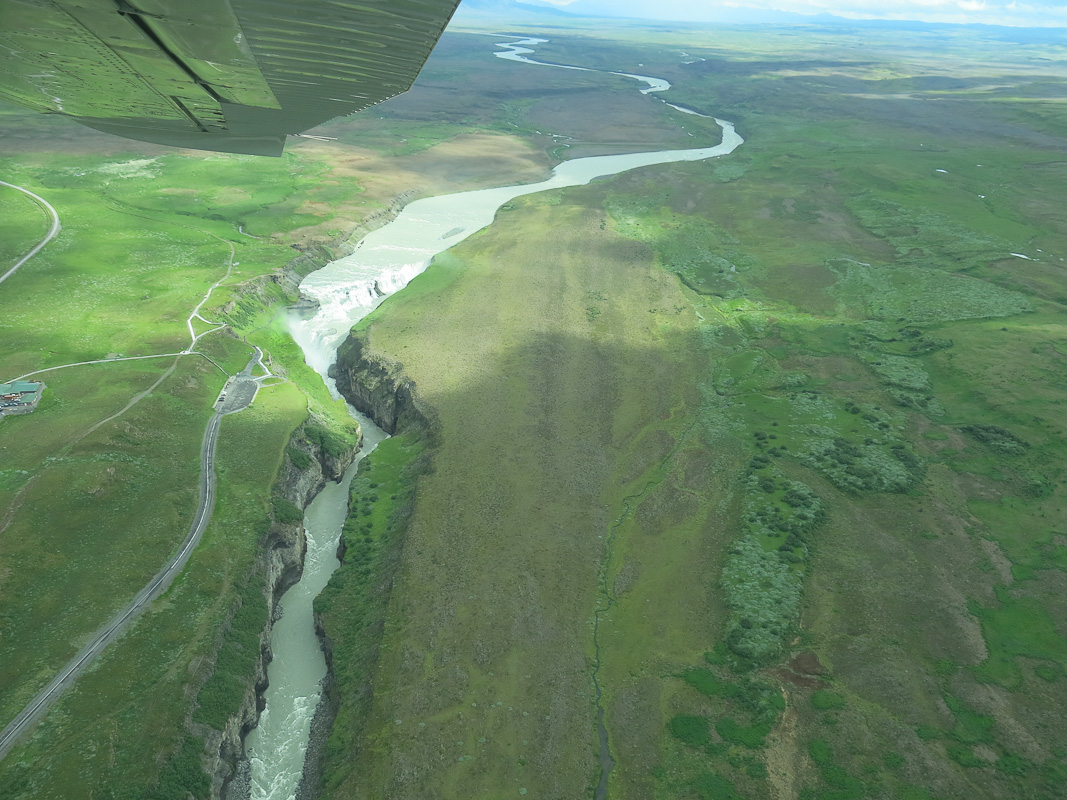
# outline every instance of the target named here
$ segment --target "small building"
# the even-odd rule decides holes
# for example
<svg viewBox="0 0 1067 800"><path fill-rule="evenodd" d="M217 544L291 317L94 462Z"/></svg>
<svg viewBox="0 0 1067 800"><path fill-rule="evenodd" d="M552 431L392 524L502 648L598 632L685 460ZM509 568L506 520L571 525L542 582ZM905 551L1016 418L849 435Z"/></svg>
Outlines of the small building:
<svg viewBox="0 0 1067 800"><path fill-rule="evenodd" d="M19 380L7 383L0 383L0 416L11 414L27 414L35 410L42 396L46 384L36 381L28 381Z"/></svg>

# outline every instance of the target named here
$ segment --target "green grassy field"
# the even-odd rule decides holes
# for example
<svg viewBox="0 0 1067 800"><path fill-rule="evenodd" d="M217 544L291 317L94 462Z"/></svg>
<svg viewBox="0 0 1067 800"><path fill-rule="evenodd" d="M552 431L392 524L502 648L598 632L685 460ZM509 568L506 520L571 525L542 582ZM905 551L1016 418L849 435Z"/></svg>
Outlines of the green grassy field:
<svg viewBox="0 0 1067 800"><path fill-rule="evenodd" d="M273 371L291 382L262 393L253 411L227 419L220 448L220 495L213 525L183 577L58 705L31 737L0 764L0 793L13 797L68 796L75 785L97 797L182 797L205 792L202 754L217 753L217 732L247 693L266 612L260 544L271 517L271 486L287 439L308 413L350 446L354 425L304 361L278 313L293 282L268 280L301 251L304 272L334 252L348 233L380 225L397 204L418 195L495 185L501 173L532 181L542 178L551 162L535 135L517 135L514 126L473 125L460 105L416 132L404 109L381 109L412 132L412 145L375 135L377 121L359 117L331 125L338 143L300 142L279 160L180 152L101 135L54 117L36 115L0 105L2 178L45 196L57 207L64 227L58 239L5 284L0 296L0 379L83 360L175 352L189 345L186 318L211 284L225 276L232 251L234 266L201 313L231 327L200 339L196 349L233 373L244 366L250 342L264 347ZM204 358L189 357L78 366L42 374L48 386L40 408L31 416L5 419L0 429L0 650L3 654L0 706L7 720L157 568L187 530L197 486L196 458L210 407L226 376ZM14 261L47 231L46 217L24 194L4 188L0 196L4 224L0 260ZM439 70L443 79L489 55L467 36ZM501 100L490 100L477 115L504 117ZM174 366L174 370L144 400L122 410ZM248 459L244 466L225 467L227 458ZM293 512L274 503L274 516Z"/></svg>
<svg viewBox="0 0 1067 800"><path fill-rule="evenodd" d="M0 186L0 211L5 221L5 235L0 246L0 264L6 265L4 272L42 239L49 229L51 221L44 209L22 192L5 186Z"/></svg>
<svg viewBox="0 0 1067 800"><path fill-rule="evenodd" d="M306 418L306 399L291 383L262 391L252 409L224 420L219 447L219 499L215 515L188 567L168 592L59 701L27 741L4 760L0 778L7 797L69 797L73 787L97 797L185 797L188 790L201 797L207 780L200 765L204 736L221 727L243 698L268 610L263 598L263 569L258 547L270 524L269 504L262 487L272 484L289 435ZM219 652L219 630L226 624L233 639L243 638L243 658L227 658L227 648ZM192 739L195 769L183 772L173 763L186 738ZM190 728L181 724L198 692L199 709Z"/></svg>
<svg viewBox="0 0 1067 800"><path fill-rule="evenodd" d="M154 785L159 797L182 796L207 781L199 757L248 691L268 610L261 546L270 521L270 491L290 435L311 411L352 445L352 420L329 396L275 317L285 296L278 284L257 280L285 266L310 223L329 224L321 208L303 212L323 192L344 211L335 188L320 186L330 169L320 157L293 155L277 160L127 150L121 140L104 139L115 151L98 152L95 134L43 137L36 151L1 156L5 179L48 197L61 215L62 234L4 284L0 305L4 343L0 366L4 378L83 360L177 352L190 344L185 319L213 283L225 277L232 246L236 265L201 313L233 327L200 339L197 349L224 369L197 355L89 365L42 373L48 387L39 408L30 416L5 418L0 426L0 508L0 646L3 674L0 707L5 721L11 719L100 626L155 574L187 532L197 500L200 444L214 400L227 377L245 366L250 348L237 334L265 347L276 371L292 380L262 392L253 409L224 421L219 448L219 497L212 524L184 575L61 701L32 735L3 761L0 776L4 797L69 797L74 786L94 796L141 797ZM14 259L44 235L45 216L19 194L5 188L4 207L18 226L3 237L4 257ZM31 115L5 112L4 125L52 126Z"/></svg>
<svg viewBox="0 0 1067 800"><path fill-rule="evenodd" d="M651 265L646 248L621 242L607 253L602 249L613 237L599 226L603 217L577 196L565 203L553 195L518 202L491 230L415 280L411 293L385 305L367 330L372 346L402 358L424 401L441 415L441 446L434 451L432 474L420 479L382 644L373 705L357 760L327 767L337 784L327 796L416 795L435 787L457 796L485 796L503 785L547 796L586 791L595 774L593 698L588 685L589 611L596 602L600 552L612 522L610 509L628 490L628 481L617 485L613 473L635 469L632 459L616 459L617 450L643 455L637 440L650 415L674 432L686 406L700 403L695 386L656 397L655 387L686 371L672 368L700 355L695 344L673 334L647 306L684 302L672 277ZM396 751L433 764L409 784L397 778L389 765ZM542 252L536 267L521 256L536 245ZM562 233L545 249L544 234L554 226ZM393 629L390 622L401 607L405 625ZM522 307L503 301L522 294ZM444 746L448 758L430 756Z"/></svg>
<svg viewBox="0 0 1067 800"><path fill-rule="evenodd" d="M960 32L923 34L908 42L883 34L723 31L709 47L678 31L627 41L557 37L538 54L551 60L667 76L679 101L735 122L747 143L727 159L636 171L589 187L520 200L488 230L451 252L359 329L373 350L400 362L442 425L430 475L420 477L372 683L375 699L327 764L328 796L499 796L502 790L537 797L589 796L598 779L595 675L613 759L610 798L1051 798L1067 792L1067 743L1057 722L1065 706L1064 558L1063 282L1067 274L1058 100L1067 89L1048 43L1014 48ZM702 61L679 66L677 46Z"/></svg>

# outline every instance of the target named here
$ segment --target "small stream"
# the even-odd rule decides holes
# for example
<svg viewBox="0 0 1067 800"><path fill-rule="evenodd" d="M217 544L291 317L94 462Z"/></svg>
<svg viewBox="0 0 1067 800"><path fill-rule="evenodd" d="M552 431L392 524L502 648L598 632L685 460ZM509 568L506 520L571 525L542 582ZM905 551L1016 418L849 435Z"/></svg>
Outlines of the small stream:
<svg viewBox="0 0 1067 800"><path fill-rule="evenodd" d="M294 315L289 320L290 333L304 351L306 362L320 373L336 398L336 387L327 374L336 357L336 351L354 324L425 269L432 258L492 223L498 208L516 197L553 189L586 184L596 178L661 163L701 160L728 154L744 142L730 122L716 119L723 131L722 143L710 147L584 158L563 162L543 182L465 192L422 199L408 204L394 221L366 235L351 255L333 262L304 278L300 292L319 303L313 317ZM309 545L302 579L280 600L284 615L274 626L272 640L273 659L268 669L269 684L259 725L247 736L246 749L251 762L252 800L295 800L307 748L311 720L319 700L321 682L326 673L325 661L313 628L312 603L339 564L335 554L348 503L348 488L356 469L355 463L339 484L328 484L309 506L304 519ZM503 59L547 67L593 72L599 70L534 61L526 57L544 39L526 39L497 45L505 50L494 54ZM596 688L602 773L596 799L605 798L607 775L613 767L597 684ZM361 415L350 409L363 428L365 443L360 459L387 435ZM662 79L617 72L609 74L644 82L643 95L668 91L671 85ZM690 108L667 104L687 114L705 116Z"/></svg>

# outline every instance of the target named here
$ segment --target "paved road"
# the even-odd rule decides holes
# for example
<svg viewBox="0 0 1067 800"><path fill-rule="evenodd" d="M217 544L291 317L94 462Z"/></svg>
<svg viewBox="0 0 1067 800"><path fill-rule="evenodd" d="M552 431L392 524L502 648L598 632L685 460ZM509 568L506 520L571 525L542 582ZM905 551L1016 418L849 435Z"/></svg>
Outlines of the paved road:
<svg viewBox="0 0 1067 800"><path fill-rule="evenodd" d="M262 353L257 346L244 370L229 381L215 404L215 412L208 424L202 444L199 504L190 529L184 541L163 568L133 599L128 606L107 623L97 634L15 718L0 734L0 760L20 737L46 712L51 704L108 645L117 638L128 623L167 588L186 563L199 542L213 511L216 490L215 451L222 417L242 410L252 403L259 387L259 380L250 375L257 362L262 368Z"/></svg>
<svg viewBox="0 0 1067 800"><path fill-rule="evenodd" d="M58 234L60 227L59 217L53 206L41 197L26 189L0 180L0 185L7 186L24 193L44 207L52 217L52 225L50 230L43 240L17 262L10 269L0 276L0 284L13 274L27 261L35 255Z"/></svg>

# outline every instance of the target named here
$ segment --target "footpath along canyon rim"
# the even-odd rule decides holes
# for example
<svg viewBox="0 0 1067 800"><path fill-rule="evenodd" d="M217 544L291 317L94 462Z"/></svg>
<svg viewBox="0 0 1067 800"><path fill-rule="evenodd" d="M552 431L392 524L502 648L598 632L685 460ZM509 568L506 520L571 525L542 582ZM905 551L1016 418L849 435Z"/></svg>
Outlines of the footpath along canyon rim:
<svg viewBox="0 0 1067 800"><path fill-rule="evenodd" d="M363 237L352 254L308 275L300 285L301 293L318 304L311 318L290 317L290 333L303 350L306 362L322 376L335 397L339 396L328 371L351 327L428 267L432 258L491 224L499 208L514 198L549 190L588 184L591 180L646 166L682 161L696 161L729 154L744 142L730 122L714 118L723 131L721 144L709 147L582 158L562 162L544 182L463 192L418 200L407 205L393 221ZM348 486L355 471L355 464L340 484L329 485L310 505L305 518L308 546L303 577L282 599L283 617L274 627L265 704L258 728L249 733L246 746L250 761L252 800L295 800L301 778L312 718L318 705L326 666L313 629L312 603L338 565L335 552L348 507ZM506 49L496 54L499 58L541 66L584 71L600 70L535 61L525 57L545 39L524 39L497 45ZM363 457L387 435L364 417L354 413L364 430ZM621 72L603 72L648 84L642 94L665 92L671 88L666 80ZM705 117L694 109L663 102L686 114Z"/></svg>

